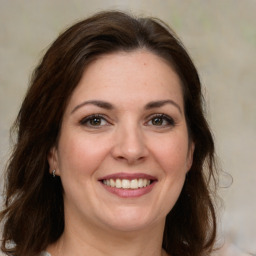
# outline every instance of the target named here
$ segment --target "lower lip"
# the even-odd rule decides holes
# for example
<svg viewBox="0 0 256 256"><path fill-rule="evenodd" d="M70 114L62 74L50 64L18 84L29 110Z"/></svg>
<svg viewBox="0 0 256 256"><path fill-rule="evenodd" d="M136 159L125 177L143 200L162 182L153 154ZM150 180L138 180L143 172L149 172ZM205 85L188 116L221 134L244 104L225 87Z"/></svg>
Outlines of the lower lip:
<svg viewBox="0 0 256 256"><path fill-rule="evenodd" d="M105 189L111 193L112 193L120 197L125 198L133 198L142 196L150 192L153 188L156 183L156 180L146 187L135 189L125 189L113 187L108 186L102 183L101 183Z"/></svg>

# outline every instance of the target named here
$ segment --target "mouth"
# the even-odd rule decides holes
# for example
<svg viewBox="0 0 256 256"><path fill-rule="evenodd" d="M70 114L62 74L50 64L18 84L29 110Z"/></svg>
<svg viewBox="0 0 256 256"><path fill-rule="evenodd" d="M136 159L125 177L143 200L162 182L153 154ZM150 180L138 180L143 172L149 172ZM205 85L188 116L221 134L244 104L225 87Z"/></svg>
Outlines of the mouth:
<svg viewBox="0 0 256 256"><path fill-rule="evenodd" d="M146 187L153 183L155 181L148 179L144 178L132 179L131 180L127 179L122 179L118 178L116 179L110 178L112 179L103 179L101 182L105 185L109 187L117 188L122 189L138 189Z"/></svg>
<svg viewBox="0 0 256 256"><path fill-rule="evenodd" d="M154 186L157 182L158 181L156 177L142 173L130 174L132 173L117 173L115 174L108 175L104 177L103 177L98 181L102 183L102 184L107 190L108 191L121 197L138 197L148 193L152 190Z"/></svg>

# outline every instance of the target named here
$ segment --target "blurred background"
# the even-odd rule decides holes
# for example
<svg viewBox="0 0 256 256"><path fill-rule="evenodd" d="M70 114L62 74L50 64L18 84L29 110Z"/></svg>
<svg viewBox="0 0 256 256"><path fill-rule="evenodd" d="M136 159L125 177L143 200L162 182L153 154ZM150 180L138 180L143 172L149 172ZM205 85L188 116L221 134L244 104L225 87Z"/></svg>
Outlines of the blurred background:
<svg viewBox="0 0 256 256"><path fill-rule="evenodd" d="M175 30L182 40L199 70L206 100L207 115L215 137L217 153L222 170L219 193L223 200L223 206L219 208L219 244L224 246L216 255L256 255L256 126L256 23L256 0L192 0L188 1L174 0L75 0L71 1L65 0L29 0L25 1L13 0L0 0L0 149L0 176L3 171L4 165L10 153L9 129L16 116L25 93L33 70L49 45L63 30L73 23L98 11L109 9L115 9L128 11L137 15L150 16L155 16L165 21ZM2 175L0 185L1 191L3 186Z"/></svg>

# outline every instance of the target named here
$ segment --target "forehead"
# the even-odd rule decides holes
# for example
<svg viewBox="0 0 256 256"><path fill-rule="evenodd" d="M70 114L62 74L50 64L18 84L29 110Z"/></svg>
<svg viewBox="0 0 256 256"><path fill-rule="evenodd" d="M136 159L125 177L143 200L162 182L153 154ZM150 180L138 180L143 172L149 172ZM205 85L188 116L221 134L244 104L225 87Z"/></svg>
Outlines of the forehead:
<svg viewBox="0 0 256 256"><path fill-rule="evenodd" d="M71 97L70 102L71 105L76 104L84 100L101 99L117 102L121 102L126 101L130 103L139 98L141 98L141 102L146 101L162 100L168 98L175 98L183 106L183 100L181 84L179 77L169 63L155 54L146 50L137 50L130 52L118 52L101 56L96 60L87 66L80 81L74 91Z"/></svg>

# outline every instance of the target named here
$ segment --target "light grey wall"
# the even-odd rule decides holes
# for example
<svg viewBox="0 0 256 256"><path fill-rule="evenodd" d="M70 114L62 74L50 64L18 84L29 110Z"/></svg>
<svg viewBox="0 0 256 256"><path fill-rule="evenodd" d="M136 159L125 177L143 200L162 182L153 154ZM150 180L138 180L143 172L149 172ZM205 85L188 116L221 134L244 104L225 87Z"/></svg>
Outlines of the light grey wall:
<svg viewBox="0 0 256 256"><path fill-rule="evenodd" d="M46 0L42 1L36 0L21 1L17 0L0 0L0 164L2 170L9 153L9 145L8 130L16 115L26 90L31 72L49 44L58 36L59 32L74 22L100 10L109 9L118 9L131 11L136 14L156 16L164 20L174 28L183 41L195 62L199 70L204 88L208 111L208 117L215 135L218 155L223 169L232 175L234 180L231 188L219 190L224 200L225 208L220 213L222 219L223 233L229 242L244 251L256 253L256 162L256 106L255 102L256 92L256 0L250 0L192 0L188 1L174 0L95 0L91 1L81 0L70 1L66 0ZM222 186L228 185L229 181L228 176L222 175Z"/></svg>

